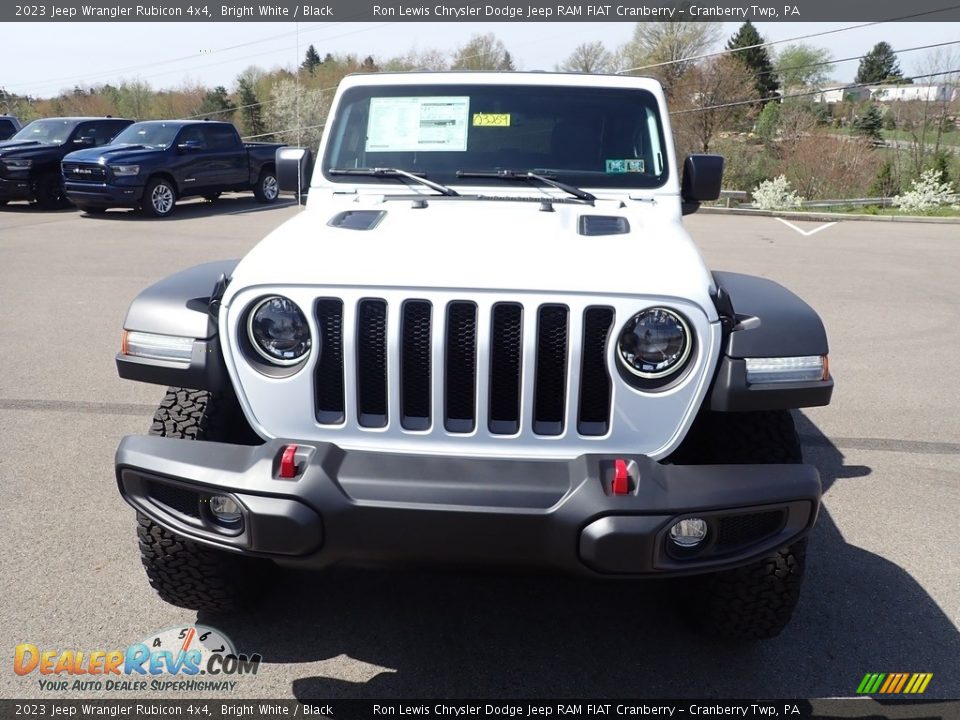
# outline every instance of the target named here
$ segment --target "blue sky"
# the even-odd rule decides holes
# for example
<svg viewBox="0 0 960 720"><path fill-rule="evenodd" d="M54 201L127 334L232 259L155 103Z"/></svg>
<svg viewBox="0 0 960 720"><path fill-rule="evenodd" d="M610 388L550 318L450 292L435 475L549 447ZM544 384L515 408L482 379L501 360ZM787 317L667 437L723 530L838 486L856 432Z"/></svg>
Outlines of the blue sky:
<svg viewBox="0 0 960 720"><path fill-rule="evenodd" d="M297 65L307 45L313 43L322 55L327 52L386 57L402 54L412 47L453 50L477 33L493 32L503 40L522 70L553 69L578 43L600 39L613 48L628 40L633 30L634 23L463 23L192 23L0 23L0 86L10 91L48 98L64 88L139 78L156 88L175 87L187 80L209 86L224 85L231 89L238 73L251 64L267 68ZM897 49L960 39L960 23L888 23L838 32L802 41L831 50L835 59L863 54L882 39ZM823 31L850 27L856 23L757 23L757 27L766 40L780 40ZM901 65L908 74L918 74L927 53L921 51L901 54ZM833 77L840 82L851 81L856 71L856 61L834 66ZM740 23L724 23L724 36L734 33ZM960 59L960 45L955 45L955 57Z"/></svg>

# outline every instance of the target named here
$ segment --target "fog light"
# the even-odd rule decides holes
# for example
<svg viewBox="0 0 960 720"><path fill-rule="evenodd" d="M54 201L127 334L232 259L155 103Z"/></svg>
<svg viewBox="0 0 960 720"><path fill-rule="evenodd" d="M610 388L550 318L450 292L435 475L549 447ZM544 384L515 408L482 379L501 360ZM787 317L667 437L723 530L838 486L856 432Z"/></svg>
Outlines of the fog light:
<svg viewBox="0 0 960 720"><path fill-rule="evenodd" d="M229 496L221 495L215 495L210 497L209 503L211 512L215 519L226 525L231 525L239 523L242 517L241 508L239 504Z"/></svg>
<svg viewBox="0 0 960 720"><path fill-rule="evenodd" d="M676 545L683 548L691 548L696 546L704 540L707 534L707 524L703 519L697 518L686 518L678 522L671 527L669 533L670 540Z"/></svg>

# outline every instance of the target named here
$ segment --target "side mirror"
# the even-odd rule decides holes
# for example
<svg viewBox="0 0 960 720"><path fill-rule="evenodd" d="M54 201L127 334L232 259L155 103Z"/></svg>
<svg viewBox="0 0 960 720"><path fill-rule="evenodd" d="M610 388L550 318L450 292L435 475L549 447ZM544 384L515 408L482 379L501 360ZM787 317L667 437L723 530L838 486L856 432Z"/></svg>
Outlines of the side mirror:
<svg viewBox="0 0 960 720"><path fill-rule="evenodd" d="M83 147L92 147L96 145L96 139L92 136L82 136L75 139L73 144L79 145Z"/></svg>
<svg viewBox="0 0 960 720"><path fill-rule="evenodd" d="M187 153L196 152L205 149L205 144L199 140L186 140L177 145L178 150L182 153Z"/></svg>
<svg viewBox="0 0 960 720"><path fill-rule="evenodd" d="M684 214L696 211L701 201L709 201L718 199L720 195L724 165L724 158L718 155L700 154L696 154L686 157L684 164L681 194L684 205Z"/></svg>
<svg viewBox="0 0 960 720"><path fill-rule="evenodd" d="M308 190L313 169L313 159L312 152L309 148L297 147L281 147L276 150L276 167L278 184L281 191L295 193L298 198L305 194Z"/></svg>

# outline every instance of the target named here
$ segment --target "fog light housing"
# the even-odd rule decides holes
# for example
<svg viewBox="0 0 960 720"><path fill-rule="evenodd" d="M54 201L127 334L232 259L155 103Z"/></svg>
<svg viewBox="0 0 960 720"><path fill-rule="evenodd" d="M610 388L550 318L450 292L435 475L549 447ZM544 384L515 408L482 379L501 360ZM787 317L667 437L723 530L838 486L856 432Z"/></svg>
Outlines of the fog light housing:
<svg viewBox="0 0 960 720"><path fill-rule="evenodd" d="M707 535L708 527L706 521L700 518L686 518L679 521L672 526L669 531L669 537L671 542L680 548L689 549L697 546L704 541Z"/></svg>
<svg viewBox="0 0 960 720"><path fill-rule="evenodd" d="M231 497L224 495L212 495L209 500L210 511L215 520L227 526L236 526L241 522L242 516L241 506Z"/></svg>

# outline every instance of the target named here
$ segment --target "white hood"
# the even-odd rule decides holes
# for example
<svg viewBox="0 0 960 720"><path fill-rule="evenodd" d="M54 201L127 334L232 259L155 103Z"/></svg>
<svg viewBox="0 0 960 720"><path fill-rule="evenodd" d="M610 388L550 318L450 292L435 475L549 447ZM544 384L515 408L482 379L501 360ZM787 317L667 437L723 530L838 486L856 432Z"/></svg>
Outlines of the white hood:
<svg viewBox="0 0 960 720"><path fill-rule="evenodd" d="M710 320L717 318L709 294L713 281L696 248L679 221L676 198L663 197L641 201L599 200L594 207L584 203L552 203L553 212L541 211L539 202L440 197L424 194L427 206L418 209L411 200L372 195L315 198L310 207L271 233L250 252L236 268L225 302L238 291L253 286L309 285L518 291L678 297L701 305ZM586 236L577 233L580 215L624 216L630 223L629 234ZM370 210L386 213L375 227L366 231L329 227L330 218L348 210Z"/></svg>

